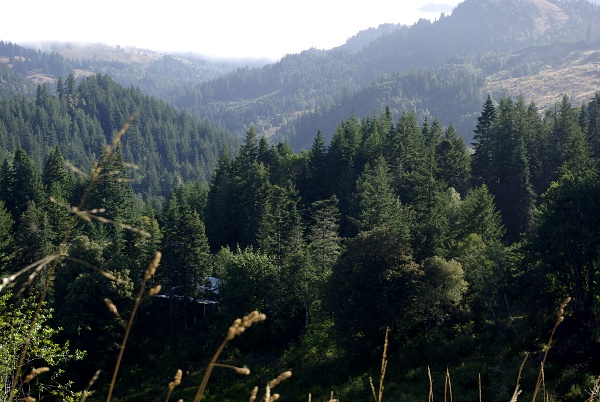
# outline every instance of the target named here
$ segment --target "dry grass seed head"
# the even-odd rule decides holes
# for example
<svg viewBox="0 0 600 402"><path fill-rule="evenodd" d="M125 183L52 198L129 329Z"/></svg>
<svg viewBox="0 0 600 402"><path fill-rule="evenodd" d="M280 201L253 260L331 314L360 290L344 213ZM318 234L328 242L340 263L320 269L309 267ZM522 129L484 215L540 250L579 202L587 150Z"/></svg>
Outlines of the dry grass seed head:
<svg viewBox="0 0 600 402"><path fill-rule="evenodd" d="M249 398L249 402L254 402L256 400L258 392L258 386L255 386L252 391Z"/></svg>
<svg viewBox="0 0 600 402"><path fill-rule="evenodd" d="M154 275L162 257L162 253L159 251L157 251L152 261L148 267L145 273L144 279L148 280Z"/></svg>
<svg viewBox="0 0 600 402"><path fill-rule="evenodd" d="M277 377L277 378L269 382L269 388L273 388L280 383L285 380L291 377L292 376L292 372L290 371L286 371L282 373Z"/></svg>
<svg viewBox="0 0 600 402"><path fill-rule="evenodd" d="M239 318L234 321L228 331L227 340L232 340L236 336L242 334L244 331L255 323L260 322L266 320L266 315L257 311L254 311L240 319Z"/></svg>
<svg viewBox="0 0 600 402"><path fill-rule="evenodd" d="M27 383L29 382L38 376L39 374L50 371L51 370L47 367L39 367L41 368L33 369L30 374L26 376L23 382L23 383Z"/></svg>
<svg viewBox="0 0 600 402"><path fill-rule="evenodd" d="M157 295L160 291L161 289L161 285L159 284L152 288L148 291L148 295L152 297L153 296Z"/></svg>
<svg viewBox="0 0 600 402"><path fill-rule="evenodd" d="M180 385L182 378L182 370L180 369L178 369L174 377L174 381L170 382L168 386L170 390L173 390L176 386Z"/></svg>

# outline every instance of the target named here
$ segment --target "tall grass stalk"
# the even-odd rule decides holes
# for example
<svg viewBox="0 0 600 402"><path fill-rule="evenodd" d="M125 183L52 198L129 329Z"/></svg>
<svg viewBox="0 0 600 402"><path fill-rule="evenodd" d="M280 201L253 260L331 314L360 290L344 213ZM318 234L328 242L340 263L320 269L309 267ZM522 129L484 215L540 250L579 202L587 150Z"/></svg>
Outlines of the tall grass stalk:
<svg viewBox="0 0 600 402"><path fill-rule="evenodd" d="M558 327L564 320L564 309L571 300L571 297L567 297L561 304L557 313L557 318L549 339L545 349L545 352L541 364L532 400L532 402L535 402L539 389L542 384L543 379L544 367L549 350L551 346L554 335Z"/></svg>
<svg viewBox="0 0 600 402"><path fill-rule="evenodd" d="M444 402L448 401L447 400L447 391L449 391L450 398L450 402L454 401L453 400L452 389L450 375L448 367L447 368L445 377L444 396Z"/></svg>
<svg viewBox="0 0 600 402"><path fill-rule="evenodd" d="M111 399L120 366L125 348L133 323L136 313L145 291L147 281L152 278L160 262L162 255L160 252L156 252L155 256L145 273L142 284L141 286L128 322L126 327L124 336L121 345L117 361L113 373L106 401L109 402Z"/></svg>
<svg viewBox="0 0 600 402"><path fill-rule="evenodd" d="M23 366L34 334L33 333L43 305L46 298L56 270L61 260L66 254L67 245L74 228L79 219L86 215L86 213L83 208L93 188L99 180L102 170L102 165L107 162L116 149L126 131L135 118L135 114L130 116L116 135L111 144L107 146L102 158L101 163L95 163L87 187L86 187L77 207L71 208L73 216L65 232L62 240L58 247L58 253L46 257L14 274L2 279L2 287L14 281L16 278L35 266L36 268L25 283L27 287L38 272L50 263L50 268L34 312L29 330L22 349L16 371L13 377L11 386L9 391L8 402L12 402L17 391L17 387Z"/></svg>
<svg viewBox="0 0 600 402"><path fill-rule="evenodd" d="M381 365L379 383L379 388L377 394L373 382L372 377L369 377L370 385L375 402L381 402L384 389L384 385L383 384L386 372L388 362L387 357L388 340L389 330L387 326L385 334L384 346L383 348Z"/></svg>
<svg viewBox="0 0 600 402"><path fill-rule="evenodd" d="M218 348L208 365L194 399L193 402L199 402L205 390L213 369L217 364L217 360L227 344L237 336L243 333L244 331L255 323L266 320L266 315L262 314L257 311L254 311L240 319L236 319L228 330L227 334Z"/></svg>
<svg viewBox="0 0 600 402"><path fill-rule="evenodd" d="M429 387L429 393L428 402L433 402L433 383L431 375L430 367L428 365L428 369Z"/></svg>
<svg viewBox="0 0 600 402"><path fill-rule="evenodd" d="M515 390L512 397L511 396L510 402L516 402L518 397L522 392L522 390L520 390L520 381L523 369L529 355L529 353L527 353L523 361L520 366L517 378Z"/></svg>

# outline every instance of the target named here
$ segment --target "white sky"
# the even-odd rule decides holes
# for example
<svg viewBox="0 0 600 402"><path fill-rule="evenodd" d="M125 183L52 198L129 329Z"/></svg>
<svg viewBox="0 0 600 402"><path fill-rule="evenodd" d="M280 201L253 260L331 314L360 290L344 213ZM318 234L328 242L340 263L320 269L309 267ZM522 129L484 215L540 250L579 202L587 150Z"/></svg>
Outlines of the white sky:
<svg viewBox="0 0 600 402"><path fill-rule="evenodd" d="M141 0L38 0L20 1L5 1L1 8L0 40L21 44L53 40L62 41L99 42L111 45L132 46L158 51L192 51L207 56L230 57L249 57L278 59L286 54L295 53L311 48L326 49L341 45L350 37L362 30L385 23L412 24L420 18L436 19L445 6L456 6L461 0L369 0L365 1L313 0L294 1L288 0ZM425 6L436 11L428 13L419 10Z"/></svg>

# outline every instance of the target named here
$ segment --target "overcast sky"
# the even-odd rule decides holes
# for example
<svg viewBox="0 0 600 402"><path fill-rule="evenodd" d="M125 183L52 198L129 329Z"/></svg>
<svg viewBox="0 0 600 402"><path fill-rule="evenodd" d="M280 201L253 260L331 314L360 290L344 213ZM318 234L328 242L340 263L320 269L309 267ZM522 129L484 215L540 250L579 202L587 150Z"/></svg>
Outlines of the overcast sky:
<svg viewBox="0 0 600 402"><path fill-rule="evenodd" d="M461 0L369 0L365 1L311 0L294 1L290 0L164 0L160 1L116 0L88 1L84 0L31 0L27 1L6 1L2 6L3 17L0 26L0 40L15 42L19 44L51 40L65 41L98 42L114 45L131 46L164 52L191 51L207 56L230 57L250 57L275 59L310 48L327 49L340 45L359 31L385 23L412 24L420 18L436 19L442 11L449 12Z"/></svg>

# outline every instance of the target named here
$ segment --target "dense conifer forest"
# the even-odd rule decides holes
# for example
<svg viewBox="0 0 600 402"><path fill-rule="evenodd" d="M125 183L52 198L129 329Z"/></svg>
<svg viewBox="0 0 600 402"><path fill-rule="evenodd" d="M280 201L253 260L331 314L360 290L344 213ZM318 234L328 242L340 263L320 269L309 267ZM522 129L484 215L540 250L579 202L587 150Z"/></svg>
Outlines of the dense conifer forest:
<svg viewBox="0 0 600 402"><path fill-rule="evenodd" d="M114 60L76 59L0 41L0 385L0 401L37 400L195 400L204 374L214 368L202 401L246 401L255 385L271 384L284 401L362 401L373 397L380 378L384 384L383 401L434 400L491 400L600 401L600 181L600 94L594 69L580 73L582 94L562 90L554 103L493 88L491 82L536 76L564 84L554 69L575 52L581 65L595 65L598 55L600 7L587 1L464 1L450 15L408 26L385 25L359 34L340 47L326 51L310 49L264 66L232 66L162 54L144 65ZM208 364L217 349L220 367Z"/></svg>
<svg viewBox="0 0 600 402"><path fill-rule="evenodd" d="M98 368L110 373L122 332L119 322L101 301L108 298L124 314L131 309L149 261L159 249L164 256L153 282L162 286L161 297L144 298L123 363L127 369L117 390L123 399L151 397L161 389L156 379L185 366L186 374L180 396L188 395L214 344L231 320L256 308L269 317L225 352L226 361L257 366L259 378L267 378L279 368L293 369L295 380L282 389L291 400L304 400L308 391L325 398L331 387L341 399L354 400L370 397L366 377L380 359L384 333L389 329L390 383L386 388L388 398L414 401L425 394L427 366L439 377L447 365L453 374L457 401L475 398L479 373L487 400L509 399L523 351L533 352L523 377L538 369L540 344L548 338L556 308L567 295L573 298L546 366L547 387L562 400L581 400L599 366L597 329L599 224L597 219L600 95L582 107L573 107L568 97L541 114L533 101L504 97L496 103L490 96L482 106L471 151L452 125L442 126L437 119L419 121L411 110L394 117L389 107L377 115L346 117L327 141L318 131L310 149L295 154L286 142L270 145L251 128L239 149L210 126L98 74L76 85L72 76L59 81L55 96L39 85L35 101L19 97L1 101L3 154L0 171L0 273L6 278L22 266L39 271L30 285L26 273L3 284L3 292L16 293L24 285L21 301L42 293L49 269L39 262L59 251L64 254L53 276L42 323L54 333L34 332L33 338L53 343L52 350L37 345L30 350L31 360L61 367L60 376L39 380L34 386L60 392L53 384L73 382L71 389L82 390ZM232 398L239 386L218 385L237 380L219 374L210 398ZM131 113L136 115L108 157L103 150ZM99 395L105 392L109 374L103 374L95 386ZM26 305L2 298L5 306L27 313ZM205 280L218 277L217 296ZM70 226L72 212L82 211L74 227ZM86 202L71 212L66 206L76 205L83 196ZM11 365L7 365L4 377L10 379ZM106 279L101 272L108 272L117 282ZM146 380L134 380L141 370Z"/></svg>

